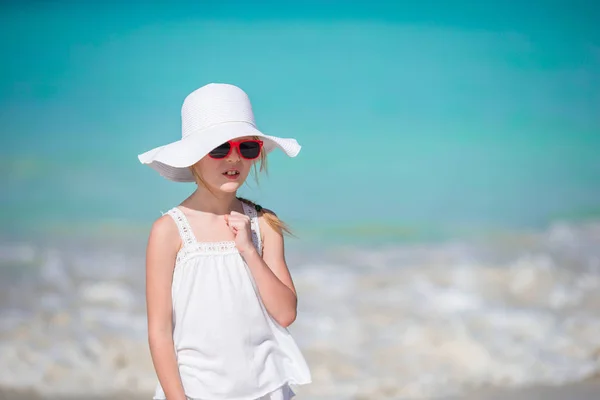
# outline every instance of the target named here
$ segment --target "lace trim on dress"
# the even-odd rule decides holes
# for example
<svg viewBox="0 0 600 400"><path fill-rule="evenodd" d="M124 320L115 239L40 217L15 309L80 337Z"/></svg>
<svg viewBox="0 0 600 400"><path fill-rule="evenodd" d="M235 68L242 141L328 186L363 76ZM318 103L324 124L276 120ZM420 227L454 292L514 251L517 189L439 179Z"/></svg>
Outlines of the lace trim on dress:
<svg viewBox="0 0 600 400"><path fill-rule="evenodd" d="M257 210L244 202L242 203L245 214L250 218L251 229L253 244L260 254L262 255L262 244L259 225L258 216Z"/></svg>
<svg viewBox="0 0 600 400"><path fill-rule="evenodd" d="M182 211L176 207L167 212L175 221L179 231L179 233L185 247L186 245L190 245L197 242L190 225Z"/></svg>
<svg viewBox="0 0 600 400"><path fill-rule="evenodd" d="M185 215L177 206L167 212L174 220L178 228L179 233L183 243L182 247L177 254L176 263L182 262L188 259L193 255L202 254L229 254L240 253L237 249L234 241L204 242L198 242ZM256 210L245 203L242 203L245 214L249 216L250 220L253 244L262 256L262 242L260 236L258 217Z"/></svg>
<svg viewBox="0 0 600 400"><path fill-rule="evenodd" d="M234 241L223 241L219 242L196 242L181 248L176 257L176 263L180 263L185 261L195 255L201 254L206 255L211 254L215 255L220 254L232 254L239 253Z"/></svg>

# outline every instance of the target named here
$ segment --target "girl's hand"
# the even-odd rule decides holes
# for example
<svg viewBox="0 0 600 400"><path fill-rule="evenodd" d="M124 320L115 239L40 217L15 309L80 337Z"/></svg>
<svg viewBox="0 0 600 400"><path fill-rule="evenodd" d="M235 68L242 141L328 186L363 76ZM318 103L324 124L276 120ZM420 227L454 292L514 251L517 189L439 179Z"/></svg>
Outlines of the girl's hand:
<svg viewBox="0 0 600 400"><path fill-rule="evenodd" d="M233 211L228 215L224 215L225 221L235 236L235 243L237 248L241 254L251 251L255 249L252 239L252 234L250 226L250 219L247 215L234 211Z"/></svg>

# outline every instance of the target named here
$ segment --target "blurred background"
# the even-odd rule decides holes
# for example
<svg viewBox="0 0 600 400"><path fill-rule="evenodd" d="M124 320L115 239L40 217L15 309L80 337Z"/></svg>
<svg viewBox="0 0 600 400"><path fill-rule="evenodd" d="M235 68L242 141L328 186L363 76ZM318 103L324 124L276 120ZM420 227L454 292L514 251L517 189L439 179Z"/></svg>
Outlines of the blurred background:
<svg viewBox="0 0 600 400"><path fill-rule="evenodd" d="M421 2L265 1L222 1L182 2L78 2L2 1L0 10L0 395L27 396L149 396L156 382L147 349L144 292L144 249L151 222L195 190L192 184L171 183L137 161L137 154L180 138L180 108L186 94L212 81L240 85L251 97L259 128L268 134L296 138L304 148L295 160L272 152L267 173L240 193L271 209L292 226L297 237L287 240L288 261L300 295L300 315L291 329L311 365L314 383L296 391L305 399L385 399L460 396L486 387L521 388L589 381L600 372L600 28L600 7L592 1L425 1Z"/></svg>

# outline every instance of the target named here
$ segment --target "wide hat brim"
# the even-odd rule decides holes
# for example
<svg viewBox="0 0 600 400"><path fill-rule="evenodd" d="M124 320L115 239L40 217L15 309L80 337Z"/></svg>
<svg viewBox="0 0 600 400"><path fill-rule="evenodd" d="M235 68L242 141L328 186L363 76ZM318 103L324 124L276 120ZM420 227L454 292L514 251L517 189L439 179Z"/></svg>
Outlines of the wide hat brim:
<svg viewBox="0 0 600 400"><path fill-rule="evenodd" d="M198 132L189 134L180 140L148 151L137 156L140 162L149 166L154 169L162 176L172 181L179 182L195 182L195 179L189 167L193 165L209 153L213 149L229 140L246 136L258 136L264 141L264 150L267 154L276 148L280 148L287 156L294 157L300 152L301 147L295 139L289 138L282 138L266 135L260 131L252 124L245 122L228 122L216 125Z"/></svg>

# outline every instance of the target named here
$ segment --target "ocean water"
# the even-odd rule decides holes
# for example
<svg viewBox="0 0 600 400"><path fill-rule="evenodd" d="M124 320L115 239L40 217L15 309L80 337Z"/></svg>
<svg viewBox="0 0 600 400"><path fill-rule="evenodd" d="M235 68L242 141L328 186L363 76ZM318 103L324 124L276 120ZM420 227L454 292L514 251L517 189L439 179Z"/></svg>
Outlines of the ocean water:
<svg viewBox="0 0 600 400"><path fill-rule="evenodd" d="M309 1L299 5L200 2L195 5L114 5L22 2L0 5L0 132L0 386L70 394L152 390L155 380L147 352L143 288L144 244L151 222L191 193L193 185L168 182L137 161L138 153L180 138L179 110L185 94L211 81L237 84L250 94L259 127L267 134L297 138L304 148L295 160L274 152L269 158L269 173L243 189L242 194L274 210L294 228L298 238L288 240L288 260L300 294L300 316L292 328L313 369L315 383L301 392L314 399L393 398L449 395L481 385L509 386L576 381L599 373L600 301L600 37L594 23L599 11L590 3L516 6L496 1L494 14L467 3L429 7L332 2L326 7Z"/></svg>
<svg viewBox="0 0 600 400"><path fill-rule="evenodd" d="M481 386L519 387L537 384L554 385L586 379L600 373L600 223L579 225L557 224L540 233L473 241L448 241L442 244L413 244L377 246L332 246L321 252L290 251L288 257L299 296L299 315L291 330L311 366L313 384L296 389L301 398L329 400L376 398L380 399L431 398L460 394ZM5 241L0 248L1 273L0 288L0 388L32 389L47 395L112 395L116 393L151 393L156 382L147 346L143 269L143 243L106 246L67 243L47 245Z"/></svg>

